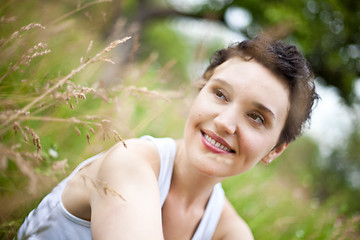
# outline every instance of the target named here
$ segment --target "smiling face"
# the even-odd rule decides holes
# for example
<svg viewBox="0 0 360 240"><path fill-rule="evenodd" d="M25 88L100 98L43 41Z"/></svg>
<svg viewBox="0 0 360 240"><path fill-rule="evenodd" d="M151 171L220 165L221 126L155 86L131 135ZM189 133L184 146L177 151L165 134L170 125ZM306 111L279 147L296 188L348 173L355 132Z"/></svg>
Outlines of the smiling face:
<svg viewBox="0 0 360 240"><path fill-rule="evenodd" d="M280 155L286 146L282 145L274 148L285 123L289 106L289 90L283 81L262 65L253 60L245 61L238 57L233 57L217 67L208 81L196 97L189 114L185 128L185 145L188 158L199 171L206 175L218 177L225 177L239 174L248 170L261 160L270 161Z"/></svg>

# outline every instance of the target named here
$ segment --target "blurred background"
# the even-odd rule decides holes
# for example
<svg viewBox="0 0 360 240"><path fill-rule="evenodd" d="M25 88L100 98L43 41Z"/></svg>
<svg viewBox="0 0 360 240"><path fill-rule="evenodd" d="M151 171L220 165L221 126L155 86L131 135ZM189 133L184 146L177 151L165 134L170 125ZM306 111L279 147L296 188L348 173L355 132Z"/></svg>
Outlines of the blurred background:
<svg viewBox="0 0 360 240"><path fill-rule="evenodd" d="M84 159L104 150L123 139L149 134L158 137L170 136L181 139L188 108L196 91L194 85L206 67L212 54L216 50L262 33L269 33L297 46L310 62L316 75L317 88L321 98L314 111L312 123L306 130L304 136L293 142L280 159L267 166L260 164L245 174L226 180L223 184L227 196L252 230L256 239L360 239L360 12L360 2L353 0L266 0L165 0L79 1L3 0L0 5L0 239L11 239L30 210L38 204L42 197ZM117 46L113 45L103 51L115 39L125 39Z"/></svg>

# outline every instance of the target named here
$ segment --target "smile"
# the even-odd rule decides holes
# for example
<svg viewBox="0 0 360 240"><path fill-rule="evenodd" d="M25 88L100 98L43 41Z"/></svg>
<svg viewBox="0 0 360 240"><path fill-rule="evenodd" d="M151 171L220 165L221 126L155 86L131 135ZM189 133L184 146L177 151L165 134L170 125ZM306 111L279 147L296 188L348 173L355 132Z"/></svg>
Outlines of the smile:
<svg viewBox="0 0 360 240"><path fill-rule="evenodd" d="M214 139L210 137L210 136L203 132L202 131L202 136L203 136L205 140L203 140L206 147L210 150L216 153L234 153L234 151L228 147L225 146Z"/></svg>

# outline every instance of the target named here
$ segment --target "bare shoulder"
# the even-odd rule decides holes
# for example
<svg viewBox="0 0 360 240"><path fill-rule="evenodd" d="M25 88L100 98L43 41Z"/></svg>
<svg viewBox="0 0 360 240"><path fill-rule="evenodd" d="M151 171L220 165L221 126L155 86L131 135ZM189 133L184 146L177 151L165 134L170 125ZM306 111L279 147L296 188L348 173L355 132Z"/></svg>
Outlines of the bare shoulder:
<svg viewBox="0 0 360 240"><path fill-rule="evenodd" d="M99 175L105 174L106 176L108 172L118 171L122 172L128 168L136 167L136 169L141 170L142 168L151 167L157 176L159 171L160 166L159 157L157 150L154 144L148 140L142 139L130 139L125 141L126 145L119 143L114 146L105 153L99 170Z"/></svg>
<svg viewBox="0 0 360 240"><path fill-rule="evenodd" d="M158 191L157 186L157 180L160 167L160 162L158 153L153 143L144 139L130 139L126 141L126 145L121 143L115 145L102 155L94 177L103 187L117 191L135 198L140 197L142 192L137 190L146 185L156 193ZM99 193L98 188L92 188L92 196L96 198L101 197L101 190Z"/></svg>
<svg viewBox="0 0 360 240"><path fill-rule="evenodd" d="M120 144L118 144L102 155L97 170L96 179L101 184L101 188L93 188L90 199L91 211L91 229L93 239L162 239L161 214L161 209L160 196L157 182L159 167L159 156L155 146L149 141L141 139L131 139L126 141L127 148ZM144 231L137 231L141 229Z"/></svg>
<svg viewBox="0 0 360 240"><path fill-rule="evenodd" d="M160 169L160 162L159 155L155 146L152 142L142 139L130 139L125 141L125 144L119 143L115 145L101 156L97 164L94 168L94 171L91 175L95 187L90 188L90 202L92 209L94 205L93 199L102 199L103 191L99 191L99 189L111 189L118 193L124 197L128 195L135 198L140 197L142 192L137 190L146 185L155 193L158 191L157 186L157 180Z"/></svg>
<svg viewBox="0 0 360 240"><path fill-rule="evenodd" d="M245 221L238 215L236 211L231 204L227 199L225 199L224 208L214 235L213 239L220 240L253 240L254 238L252 233L249 227Z"/></svg>
<svg viewBox="0 0 360 240"><path fill-rule="evenodd" d="M76 216L88 220L91 218L91 199L104 191L98 191L104 187L111 189L121 188L120 184L130 186L132 182L131 178L141 181L147 181L148 177L156 180L160 166L158 154L155 146L149 141L141 139L131 139L126 141L126 147L121 143L116 144L110 149L102 154L94 161L81 168L77 174L69 180L62 194L62 201L67 210ZM147 176L140 172L148 172ZM145 180L140 178L148 176Z"/></svg>

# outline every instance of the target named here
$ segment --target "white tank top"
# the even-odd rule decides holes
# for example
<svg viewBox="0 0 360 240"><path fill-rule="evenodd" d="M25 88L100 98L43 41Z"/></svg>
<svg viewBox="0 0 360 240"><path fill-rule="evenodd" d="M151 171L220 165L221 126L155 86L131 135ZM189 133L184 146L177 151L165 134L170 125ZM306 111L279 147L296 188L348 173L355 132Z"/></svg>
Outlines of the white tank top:
<svg viewBox="0 0 360 240"><path fill-rule="evenodd" d="M70 239L83 240L91 240L91 225L90 221L84 220L77 217L68 212L63 205L61 200L61 196L67 182L71 178L83 167L98 158L99 154L82 162L67 178L62 181L40 202L39 206L30 212L18 232L18 239L22 239L43 240L47 239L66 240ZM158 180L159 188L160 192L161 206L163 205L166 199L170 186L176 150L176 144L174 140L170 138L154 138L150 136L144 136L141 138L149 140L155 144L159 153L160 159L160 170ZM210 240L214 232L221 214L225 197L224 192L219 182L214 187L203 216L192 240Z"/></svg>

